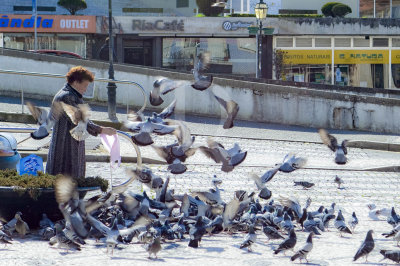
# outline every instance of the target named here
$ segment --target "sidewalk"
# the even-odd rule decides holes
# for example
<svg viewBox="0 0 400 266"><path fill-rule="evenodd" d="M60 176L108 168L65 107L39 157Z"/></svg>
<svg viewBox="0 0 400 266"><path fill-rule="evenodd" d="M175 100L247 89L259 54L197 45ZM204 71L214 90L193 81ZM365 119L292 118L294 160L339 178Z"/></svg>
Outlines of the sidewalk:
<svg viewBox="0 0 400 266"><path fill-rule="evenodd" d="M222 128L222 124L226 117L220 119L181 114L175 114L172 118L186 121L193 135L199 135L240 138L245 139L252 139L269 140L322 143L316 129L297 126L291 126L275 124L269 124L246 121L235 121L235 125L232 129L226 130ZM329 132L336 136L339 141L346 139L350 141L349 146L367 149L371 149L395 151L400 151L400 135L360 131L340 130L330 130ZM29 115L22 115L21 98L5 97L0 97L0 118L6 116L9 122L28 120L25 122L32 122L28 109L24 106L24 113ZM103 104L95 103L91 103L92 113L92 120L101 121L108 121L107 107ZM117 109L117 116L120 122L126 120L126 107L121 107ZM28 100L38 105L46 107L50 106L50 101L44 101L24 98L26 102ZM151 112L145 112L148 116Z"/></svg>

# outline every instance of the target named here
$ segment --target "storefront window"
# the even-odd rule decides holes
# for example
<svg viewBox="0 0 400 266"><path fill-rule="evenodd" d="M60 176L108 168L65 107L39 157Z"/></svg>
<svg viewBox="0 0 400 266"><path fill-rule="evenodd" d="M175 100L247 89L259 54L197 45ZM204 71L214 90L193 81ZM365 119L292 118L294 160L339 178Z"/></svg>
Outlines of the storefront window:
<svg viewBox="0 0 400 266"><path fill-rule="evenodd" d="M64 34L58 34L56 38L56 43L55 48L56 50L60 50L72 52L78 54L84 58L86 57L86 39L84 35Z"/></svg>
<svg viewBox="0 0 400 266"><path fill-rule="evenodd" d="M210 61L209 72L220 73L236 74L254 76L256 67L255 64L255 56L256 47L254 38L163 38L163 58L162 63L163 67L190 71L193 67L195 57L202 52L210 52Z"/></svg>
<svg viewBox="0 0 400 266"><path fill-rule="evenodd" d="M303 82L323 84L331 84L330 78L331 74L330 69L330 65L327 64L323 65L306 65L284 66L284 74L281 78L282 80L298 82Z"/></svg>

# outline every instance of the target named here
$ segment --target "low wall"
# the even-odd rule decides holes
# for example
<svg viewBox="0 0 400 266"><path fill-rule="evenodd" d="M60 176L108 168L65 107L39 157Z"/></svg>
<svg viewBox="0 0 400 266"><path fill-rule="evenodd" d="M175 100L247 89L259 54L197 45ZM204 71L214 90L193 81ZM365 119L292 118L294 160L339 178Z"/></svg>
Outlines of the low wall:
<svg viewBox="0 0 400 266"><path fill-rule="evenodd" d="M228 95L240 105L238 119L294 125L298 125L319 128L354 129L381 132L400 133L400 121L395 118L400 111L400 99L387 97L377 94L348 93L339 91L330 91L269 84L222 78L215 78L212 90L221 95ZM62 74L66 73L71 66L82 65L96 73L96 77L108 78L108 64L103 62L65 58L4 49L0 51L0 69ZM171 102L175 96L177 100L176 112L219 117L225 117L225 113L213 96L210 89L202 92L194 90L189 86L184 86L166 95L164 104L157 109L161 109ZM13 75L0 74L0 94L19 93L22 87L25 93L39 97L51 97L60 89L64 82L64 80L34 77L21 77ZM119 80L129 80L137 82L143 86L148 94L155 79L161 76L190 82L192 78L191 74L180 73L142 67L126 65L115 65L115 78ZM139 89L126 85L118 85L117 92L117 103L133 106L141 106L143 99ZM94 100L106 102L107 97L106 83L96 83L96 88Z"/></svg>

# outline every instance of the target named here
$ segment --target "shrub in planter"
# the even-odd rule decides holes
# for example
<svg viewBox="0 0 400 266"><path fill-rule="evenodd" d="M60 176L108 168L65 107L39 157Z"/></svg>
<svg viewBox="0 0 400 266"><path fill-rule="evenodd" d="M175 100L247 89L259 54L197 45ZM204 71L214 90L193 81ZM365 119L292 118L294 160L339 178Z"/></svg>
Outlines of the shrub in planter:
<svg viewBox="0 0 400 266"><path fill-rule="evenodd" d="M332 13L333 13L335 17L343 17L352 12L352 9L348 6L344 4L335 4L332 9Z"/></svg>
<svg viewBox="0 0 400 266"><path fill-rule="evenodd" d="M16 211L21 211L23 215L23 219L28 223L31 228L36 228L41 218L42 213L46 213L50 219L55 221L63 218L62 217L55 198L54 187L57 176L49 175L38 171L38 176L26 175L19 176L15 169L9 169L5 170L0 170L0 216L3 220L7 221L14 217ZM108 187L108 181L100 177L77 178L78 191L81 198L85 195L87 191L94 190L99 187L102 191L106 191Z"/></svg>
<svg viewBox="0 0 400 266"><path fill-rule="evenodd" d="M338 4L342 4L338 2L330 2L326 3L326 4L322 6L321 11L324 15L324 16L329 17L335 17L335 15L332 11L333 7Z"/></svg>

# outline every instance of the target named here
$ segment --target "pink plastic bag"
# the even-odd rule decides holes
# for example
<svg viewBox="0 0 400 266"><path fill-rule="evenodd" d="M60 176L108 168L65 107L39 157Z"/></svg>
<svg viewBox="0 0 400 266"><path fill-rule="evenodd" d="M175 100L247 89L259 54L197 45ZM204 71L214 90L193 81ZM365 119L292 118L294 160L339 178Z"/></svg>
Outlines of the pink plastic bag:
<svg viewBox="0 0 400 266"><path fill-rule="evenodd" d="M110 135L100 134L101 140L104 147L106 148L110 155L110 162L112 167L115 168L119 167L121 162L120 148L120 144L119 139L117 134L109 136Z"/></svg>

